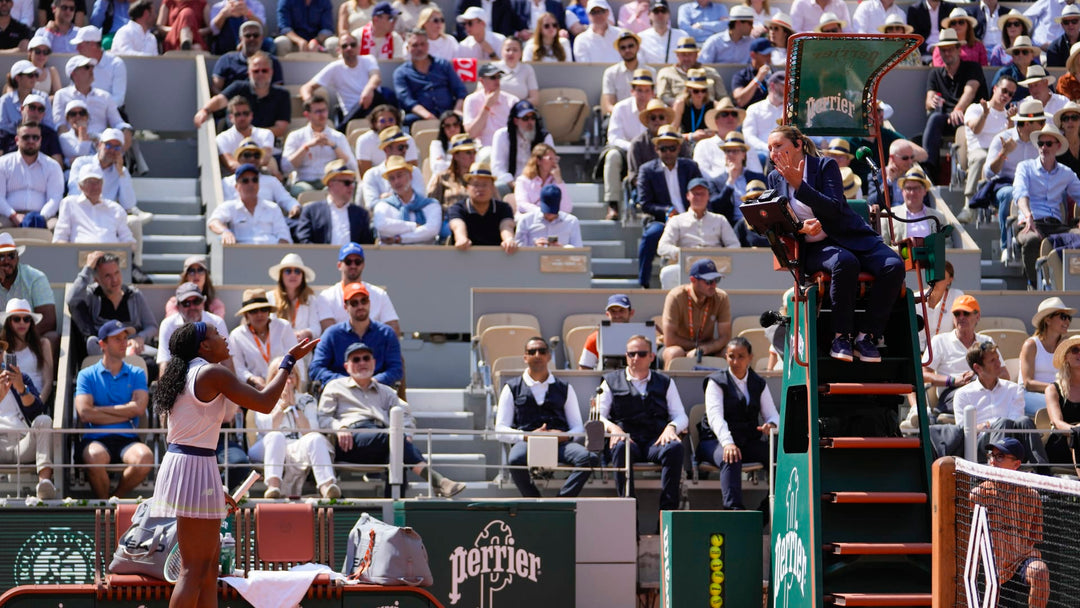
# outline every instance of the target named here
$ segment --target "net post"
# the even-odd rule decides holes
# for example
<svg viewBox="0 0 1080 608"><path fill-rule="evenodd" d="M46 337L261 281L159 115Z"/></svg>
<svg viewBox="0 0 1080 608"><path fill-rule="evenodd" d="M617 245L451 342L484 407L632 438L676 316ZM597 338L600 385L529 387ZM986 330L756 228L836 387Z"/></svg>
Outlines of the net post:
<svg viewBox="0 0 1080 608"><path fill-rule="evenodd" d="M968 404L962 413L964 420L964 455L965 459L971 462L978 462L978 455L979 431L976 422L976 410L974 406Z"/></svg>
<svg viewBox="0 0 1080 608"><path fill-rule="evenodd" d="M932 466L932 592L934 608L951 608L956 597L955 583L956 579L956 489L955 474L956 466L954 457L943 457L934 462Z"/></svg>

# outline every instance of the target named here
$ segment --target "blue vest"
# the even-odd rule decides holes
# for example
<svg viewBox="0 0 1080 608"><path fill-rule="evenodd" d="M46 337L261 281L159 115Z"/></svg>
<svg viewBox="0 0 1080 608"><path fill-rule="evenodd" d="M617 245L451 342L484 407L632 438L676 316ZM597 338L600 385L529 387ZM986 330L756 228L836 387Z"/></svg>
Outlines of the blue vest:
<svg viewBox="0 0 1080 608"><path fill-rule="evenodd" d="M549 385L543 404L537 404L535 397L520 375L507 382L514 400L514 416L512 424L513 428L523 431L532 431L546 424L548 430L569 431L569 425L565 415L565 405L568 393L568 385L563 381L556 379Z"/></svg>
<svg viewBox="0 0 1080 608"><path fill-rule="evenodd" d="M761 406L760 396L767 387L766 381L750 368L747 373L747 386L750 397L749 403L735 384L734 379L728 371L719 371L707 377L702 386L707 389L709 382L715 382L723 392L724 406L724 417L736 445L744 445L749 442L761 440L761 432L757 429ZM707 415L699 422L699 441L718 439L709 424Z"/></svg>
<svg viewBox="0 0 1080 608"><path fill-rule="evenodd" d="M647 446L653 444L671 421L667 406L666 394L672 379L653 371L643 396L626 378L625 370L618 370L604 374L604 379L612 393L612 405L607 418L619 425L638 445Z"/></svg>

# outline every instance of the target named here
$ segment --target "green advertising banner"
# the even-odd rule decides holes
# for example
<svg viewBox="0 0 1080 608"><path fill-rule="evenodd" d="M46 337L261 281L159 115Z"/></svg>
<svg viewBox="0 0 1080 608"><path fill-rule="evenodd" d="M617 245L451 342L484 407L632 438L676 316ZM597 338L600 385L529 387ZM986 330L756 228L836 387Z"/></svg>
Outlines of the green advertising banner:
<svg viewBox="0 0 1080 608"><path fill-rule="evenodd" d="M921 43L921 37L913 35L801 34L791 37L787 79L787 93L785 103L788 124L794 125L808 135L867 136L876 131L874 106L877 88L881 77Z"/></svg>

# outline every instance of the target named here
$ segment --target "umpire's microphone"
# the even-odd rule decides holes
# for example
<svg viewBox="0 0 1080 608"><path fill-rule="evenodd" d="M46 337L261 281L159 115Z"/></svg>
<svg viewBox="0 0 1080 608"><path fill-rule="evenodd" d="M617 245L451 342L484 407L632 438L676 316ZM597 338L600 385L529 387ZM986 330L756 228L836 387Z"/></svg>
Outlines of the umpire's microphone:
<svg viewBox="0 0 1080 608"><path fill-rule="evenodd" d="M590 410L589 421L584 424L584 428L586 435L585 446L588 451L593 452L601 452L604 448L604 426L603 422L599 420L599 415L594 402ZM598 387L596 391L596 397L599 397L603 392L603 387Z"/></svg>

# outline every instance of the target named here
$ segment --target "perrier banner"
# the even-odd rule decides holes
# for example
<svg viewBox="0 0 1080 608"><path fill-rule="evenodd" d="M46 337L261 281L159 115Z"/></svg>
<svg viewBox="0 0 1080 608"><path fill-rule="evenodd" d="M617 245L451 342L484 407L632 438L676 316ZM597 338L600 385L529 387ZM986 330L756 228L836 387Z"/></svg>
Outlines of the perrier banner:
<svg viewBox="0 0 1080 608"><path fill-rule="evenodd" d="M807 135L864 136L875 134L878 129L874 107L878 85L884 75L923 41L918 35L828 34L806 33L793 36L789 42L789 54L787 70L786 115L785 123L794 125Z"/></svg>

